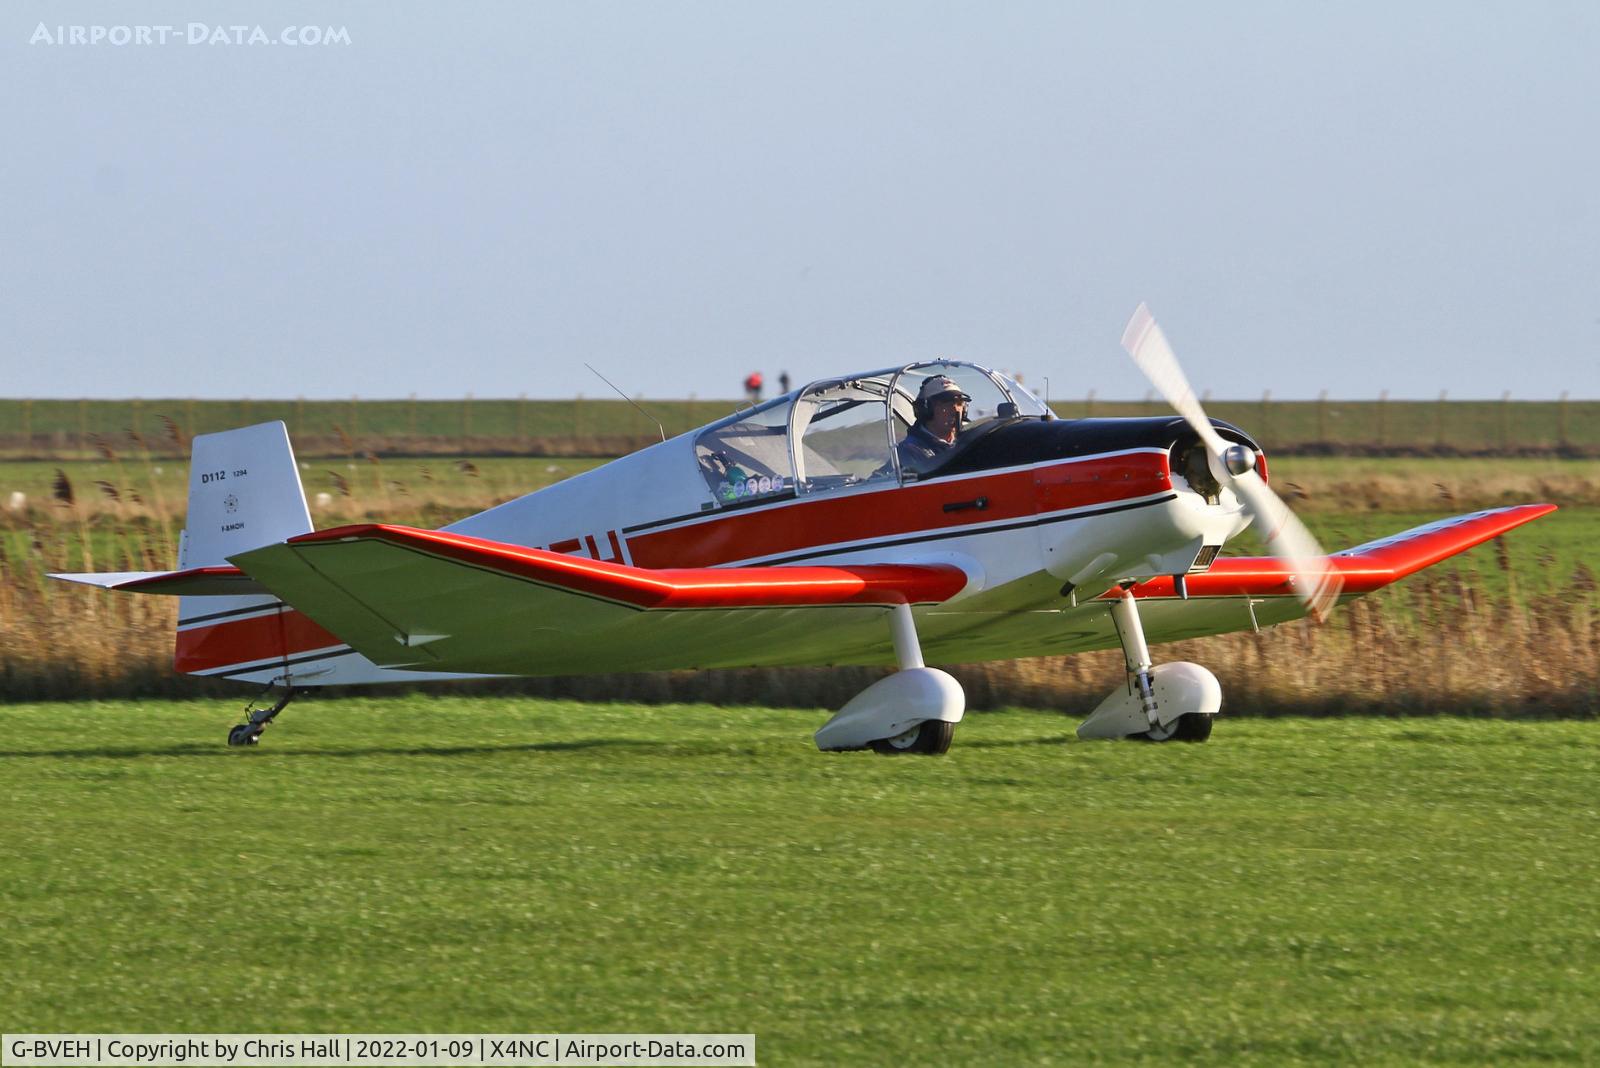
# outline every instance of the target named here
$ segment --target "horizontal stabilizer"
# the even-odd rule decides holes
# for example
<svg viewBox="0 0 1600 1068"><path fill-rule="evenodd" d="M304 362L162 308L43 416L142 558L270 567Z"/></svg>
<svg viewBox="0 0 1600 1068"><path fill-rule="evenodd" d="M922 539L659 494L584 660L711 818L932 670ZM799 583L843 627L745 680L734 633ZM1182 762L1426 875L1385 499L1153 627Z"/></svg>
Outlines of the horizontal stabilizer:
<svg viewBox="0 0 1600 1068"><path fill-rule="evenodd" d="M234 566L218 565L171 571L100 573L51 573L50 578L120 591L168 595L197 596L262 595L270 591Z"/></svg>

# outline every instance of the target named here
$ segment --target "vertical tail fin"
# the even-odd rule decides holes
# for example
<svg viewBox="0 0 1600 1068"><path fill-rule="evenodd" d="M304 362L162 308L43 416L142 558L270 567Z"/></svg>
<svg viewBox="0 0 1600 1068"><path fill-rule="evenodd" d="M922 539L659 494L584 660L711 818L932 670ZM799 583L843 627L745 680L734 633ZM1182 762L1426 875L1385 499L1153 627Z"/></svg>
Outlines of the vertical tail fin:
<svg viewBox="0 0 1600 1068"><path fill-rule="evenodd" d="M285 423L277 421L195 437L193 441L188 496L187 525L180 542L179 569L224 564L229 556L313 531L313 527Z"/></svg>
<svg viewBox="0 0 1600 1068"><path fill-rule="evenodd" d="M226 564L227 557L313 531L313 527L285 423L276 421L195 437L192 448L186 528L180 538L179 569ZM181 597L174 663L179 672L204 674L233 673L246 663L269 673L286 660L294 643L277 599L268 595Z"/></svg>

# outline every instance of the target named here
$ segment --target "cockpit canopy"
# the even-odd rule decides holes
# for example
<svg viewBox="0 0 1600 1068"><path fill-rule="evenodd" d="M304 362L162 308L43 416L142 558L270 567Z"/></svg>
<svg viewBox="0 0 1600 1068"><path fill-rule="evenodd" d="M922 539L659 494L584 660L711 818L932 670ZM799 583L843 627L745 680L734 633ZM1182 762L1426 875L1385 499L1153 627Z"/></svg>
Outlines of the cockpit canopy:
<svg viewBox="0 0 1600 1068"><path fill-rule="evenodd" d="M970 363L937 361L818 381L706 427L696 438L695 449L701 472L720 508L781 494L804 495L870 484L904 482L933 477L949 458L997 425L1023 419L1055 419L1049 408L1011 378ZM918 419L915 400L926 378L947 376L971 398L955 443L935 466L904 461L899 447Z"/></svg>

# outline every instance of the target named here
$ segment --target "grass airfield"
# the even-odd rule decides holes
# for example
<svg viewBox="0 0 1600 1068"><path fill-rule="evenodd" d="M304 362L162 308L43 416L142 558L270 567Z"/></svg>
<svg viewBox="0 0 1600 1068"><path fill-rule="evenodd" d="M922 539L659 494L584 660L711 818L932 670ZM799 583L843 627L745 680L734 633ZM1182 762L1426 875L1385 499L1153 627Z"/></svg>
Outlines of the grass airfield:
<svg viewBox="0 0 1600 1068"><path fill-rule="evenodd" d="M1073 742L1074 719L1042 712L972 713L944 759L817 754L809 739L827 712L412 696L296 702L252 752L223 747L234 710L213 702L0 706L0 1024L5 1031L756 1032L760 1063L1142 1063L1181 1064L1600 1062L1600 723L1482 720L1221 720L1208 745Z"/></svg>

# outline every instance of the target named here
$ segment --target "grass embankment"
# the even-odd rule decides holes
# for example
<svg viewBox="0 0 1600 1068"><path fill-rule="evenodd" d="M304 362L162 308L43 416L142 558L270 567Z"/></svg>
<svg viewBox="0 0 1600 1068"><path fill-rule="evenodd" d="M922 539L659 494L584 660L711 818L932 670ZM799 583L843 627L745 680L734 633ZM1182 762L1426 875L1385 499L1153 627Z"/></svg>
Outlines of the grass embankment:
<svg viewBox="0 0 1600 1068"><path fill-rule="evenodd" d="M1600 920L1593 894L1600 843L1600 727L1592 723L1221 721L1208 745L1070 742L1072 720L1037 712L970 715L945 759L817 754L808 738L827 712L416 698L297 703L253 752L223 748L226 715L202 703L37 705L0 708L1 1010L5 1031L756 1032L761 1063L1503 1064L1600 1062Z"/></svg>
<svg viewBox="0 0 1600 1068"><path fill-rule="evenodd" d="M269 420L285 422L301 456L418 455L512 455L601 456L636 449L727 415L744 406L743 400L689 399L624 401L607 393L604 397L567 399L347 400L56 400L0 399L0 457L62 459L89 458L107 447L184 459L188 437ZM1415 401L1359 400L1282 401L1267 399L1207 402L1209 414L1243 427L1278 453L1334 450L1408 454L1554 453L1600 456L1600 400ZM1164 402L1098 401L1091 396L1053 400L1053 408L1062 417L1171 417Z"/></svg>
<svg viewBox="0 0 1600 1068"><path fill-rule="evenodd" d="M1463 460L1286 458L1273 463L1273 480L1330 549L1347 547L1447 515L1503 504L1552 499L1563 511L1338 612L1328 626L1292 625L1259 636L1242 634L1160 649L1158 659L1196 659L1221 676L1230 712L1456 712L1469 714L1594 716L1600 707L1600 606L1593 561L1600 538L1600 472L1592 463L1543 459ZM16 491L29 498L22 512L0 512L0 700L197 693L204 684L171 674L170 649L176 606L171 599L117 595L51 582L46 571L168 569L185 507L184 465L101 461L73 465L0 463L0 502ZM302 465L318 527L369 519L434 527L599 463L542 459ZM698 673L516 683L524 692L598 698L841 705L871 677L858 671ZM975 706L1091 707L1122 675L1117 653L962 667L958 672ZM71 501L53 499L58 468L73 486Z"/></svg>

